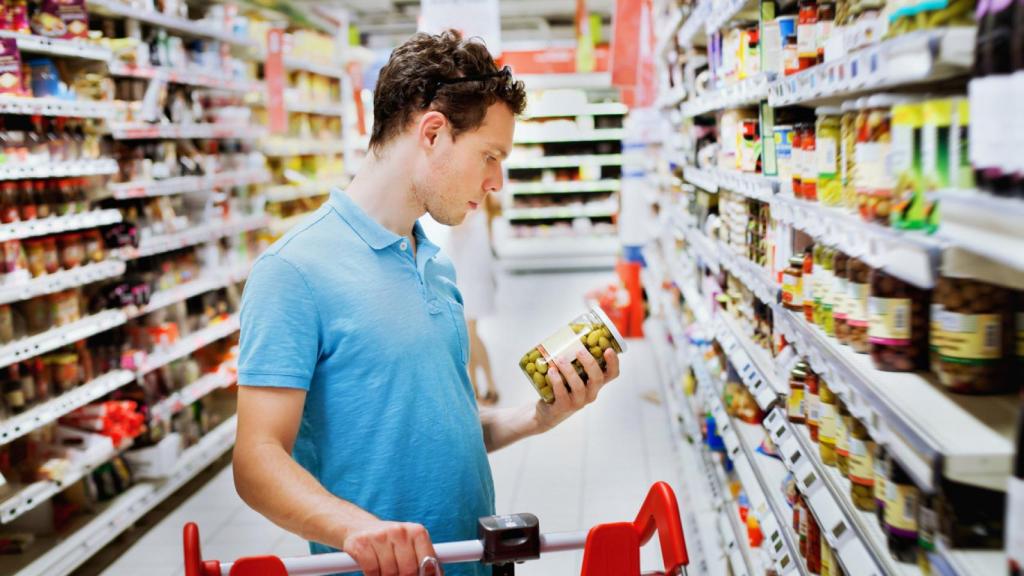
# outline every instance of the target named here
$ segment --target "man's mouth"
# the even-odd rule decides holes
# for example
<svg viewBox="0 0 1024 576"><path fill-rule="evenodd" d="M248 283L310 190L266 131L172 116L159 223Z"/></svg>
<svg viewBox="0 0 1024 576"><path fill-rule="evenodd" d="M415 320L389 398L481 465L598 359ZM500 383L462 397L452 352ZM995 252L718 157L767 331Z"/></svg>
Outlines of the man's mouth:
<svg viewBox="0 0 1024 576"><path fill-rule="evenodd" d="M475 202L470 201L468 203L471 209L477 209L479 206L479 204Z"/></svg>

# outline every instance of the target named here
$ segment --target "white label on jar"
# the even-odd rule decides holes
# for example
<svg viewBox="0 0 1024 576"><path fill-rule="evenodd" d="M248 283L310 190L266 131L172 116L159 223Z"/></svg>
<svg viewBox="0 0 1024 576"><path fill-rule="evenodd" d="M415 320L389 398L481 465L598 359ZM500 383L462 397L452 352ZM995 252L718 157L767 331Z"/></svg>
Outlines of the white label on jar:
<svg viewBox="0 0 1024 576"><path fill-rule="evenodd" d="M803 301L806 303L812 303L814 300L815 288L814 284L816 284L818 275L813 273L809 275L805 274L803 278L803 290L804 288Z"/></svg>
<svg viewBox="0 0 1024 576"><path fill-rule="evenodd" d="M856 160L855 182L859 193L862 189L869 190L877 187L884 178L883 173L885 169L881 146L877 143L858 143L855 150Z"/></svg>
<svg viewBox="0 0 1024 576"><path fill-rule="evenodd" d="M821 20L816 23L816 47L818 51L823 53L827 42L831 34L833 26L833 20Z"/></svg>
<svg viewBox="0 0 1024 576"><path fill-rule="evenodd" d="M816 142L817 170L819 177L827 178L836 176L837 171L838 156L837 153L837 141L833 138L818 138Z"/></svg>
<svg viewBox="0 0 1024 576"><path fill-rule="evenodd" d="M816 37L816 24L799 24L797 28L797 50L800 58L816 58L817 54Z"/></svg>
<svg viewBox="0 0 1024 576"><path fill-rule="evenodd" d="M575 360L578 352L589 354L589 352L582 343L579 335L574 332L570 326L565 326L550 337L542 342L540 346L541 354L550 363L552 359L559 359L570 363Z"/></svg>
<svg viewBox="0 0 1024 576"><path fill-rule="evenodd" d="M887 172L891 177L898 178L898 176L912 167L914 148L914 128L910 125L894 125L891 130L891 135L892 141L890 154L888 155Z"/></svg>
<svg viewBox="0 0 1024 576"><path fill-rule="evenodd" d="M1018 157L1020 150L1013 147L1015 143L1015 135L1012 130L1012 117L1015 113L1016 105L1010 105L1011 125L1007 127L1007 100L1013 96L1013 75L999 75L993 77L995 82L994 93L995 104L990 112L996 116L991 125L993 127L992 136L993 142L992 146L996 153L994 166L1000 169L1003 174L1013 174L1018 163Z"/></svg>
<svg viewBox="0 0 1024 576"><path fill-rule="evenodd" d="M845 319L848 315L847 300L848 281L844 278L836 278L836 288L833 294L834 299L833 316L836 317Z"/></svg>
<svg viewBox="0 0 1024 576"><path fill-rule="evenodd" d="M1007 500L1006 535L1006 550L1012 566L1015 562L1019 570L1024 568L1024 479L1013 477L1009 477Z"/></svg>
<svg viewBox="0 0 1024 576"><path fill-rule="evenodd" d="M808 393L806 398L807 408L807 415L809 423L818 423L820 416L820 404L819 395L815 393Z"/></svg>

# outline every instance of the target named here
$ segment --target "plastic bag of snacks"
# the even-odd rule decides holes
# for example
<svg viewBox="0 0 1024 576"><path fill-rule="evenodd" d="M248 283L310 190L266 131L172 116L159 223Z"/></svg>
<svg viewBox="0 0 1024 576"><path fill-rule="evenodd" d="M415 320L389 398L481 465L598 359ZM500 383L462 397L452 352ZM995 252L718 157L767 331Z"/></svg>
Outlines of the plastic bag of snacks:
<svg viewBox="0 0 1024 576"><path fill-rule="evenodd" d="M576 357L577 351L583 351L592 355L597 361L601 368L605 369L604 352L610 349L622 354L627 348L625 341L603 310L596 306L578 316L524 355L520 361L520 368L543 399L550 404L554 401L554 394L546 375L549 367L553 367L555 359L562 359L570 362L585 383L589 377Z"/></svg>

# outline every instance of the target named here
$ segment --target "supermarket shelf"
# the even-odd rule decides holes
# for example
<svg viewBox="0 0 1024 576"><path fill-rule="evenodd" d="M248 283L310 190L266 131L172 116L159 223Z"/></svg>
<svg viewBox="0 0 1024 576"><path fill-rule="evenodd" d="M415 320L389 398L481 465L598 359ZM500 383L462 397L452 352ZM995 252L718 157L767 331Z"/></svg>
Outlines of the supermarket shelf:
<svg viewBox="0 0 1024 576"><path fill-rule="evenodd" d="M741 81L733 85L716 89L687 101L682 104L682 114L687 117L693 117L720 110L755 105L768 97L769 80L767 75L763 73Z"/></svg>
<svg viewBox="0 0 1024 576"><path fill-rule="evenodd" d="M802 230L813 237L840 248L848 254L863 259L873 267L882 269L889 273L915 285L925 288L933 288L944 246L941 240L918 231L900 231L889 227L863 221L860 217L837 208L832 208L778 194L771 202L771 210L773 218ZM948 212L953 210L943 210L943 217Z"/></svg>
<svg viewBox="0 0 1024 576"><path fill-rule="evenodd" d="M818 329L807 324L802 317L775 305L774 316L776 325L801 354L808 358L812 368L825 378L850 408L851 413L866 424L873 436L886 443L894 457L904 466L920 488L930 493L936 489L936 478L940 475L962 483L998 490L1006 490L1005 478L1011 473L1016 414L1014 399L1009 396L972 397L947 393L927 375L920 373L895 373L876 370L867 355L858 355L848 348L842 347Z"/></svg>
<svg viewBox="0 0 1024 576"><path fill-rule="evenodd" d="M98 160L90 160L50 163L35 165L6 165L0 168L0 180L73 177L78 176L95 176L115 174L118 170L117 160L109 159L100 159Z"/></svg>
<svg viewBox="0 0 1024 576"><path fill-rule="evenodd" d="M234 284L247 278L251 270L251 263L245 263L234 266L225 273L207 273L196 279L167 290L158 291L152 295L148 304L143 307L130 307L125 310L129 320L148 314L176 303L185 301L196 296Z"/></svg>
<svg viewBox="0 0 1024 576"><path fill-rule="evenodd" d="M284 66L288 71L297 72L306 72L337 79L342 79L344 76L344 65L340 63L330 64L323 64L303 61L303 60L286 57L284 59Z"/></svg>
<svg viewBox="0 0 1024 576"><path fill-rule="evenodd" d="M42 480L26 486L0 503L0 523L5 524L9 523L76 483L90 473L97 467L105 463L131 446L130 438L119 447L115 447L111 442L109 448L102 450L96 450L86 456L87 460L77 467L66 474L59 480Z"/></svg>
<svg viewBox="0 0 1024 576"><path fill-rule="evenodd" d="M137 20L188 37L209 38L237 46L251 48L256 46L254 41L233 34L221 28L210 22L195 20L168 15L155 11L139 9L130 4L117 0L88 0L88 6L89 12L106 16Z"/></svg>
<svg viewBox="0 0 1024 576"><path fill-rule="evenodd" d="M727 314L718 314L714 322L714 330L716 338L726 353L731 363L755 399L760 408L766 413L778 402L787 395L788 386L785 381L777 377L774 365L767 351L755 344L741 332L735 320Z"/></svg>
<svg viewBox="0 0 1024 576"><path fill-rule="evenodd" d="M121 310L108 310L86 317L67 325L53 328L45 332L10 343L0 347L0 368L49 352L120 325L126 323L126 315Z"/></svg>
<svg viewBox="0 0 1024 576"><path fill-rule="evenodd" d="M8 31L0 31L0 38L13 38L17 40L17 46L21 52L36 54L42 54L59 57L69 57L88 60L94 60L106 62L112 58L112 52L105 48L84 41L74 40L51 39L32 34L24 34Z"/></svg>
<svg viewBox="0 0 1024 576"><path fill-rule="evenodd" d="M60 233L109 225L121 222L123 217L118 209L105 209L76 214L24 221L0 225L0 242Z"/></svg>
<svg viewBox="0 0 1024 576"><path fill-rule="evenodd" d="M285 107L288 112L338 117L343 115L343 106L340 102L336 103L300 102L286 102Z"/></svg>
<svg viewBox="0 0 1024 576"><path fill-rule="evenodd" d="M963 257L962 252L968 252L967 258L978 255L1018 271L1024 270L1024 233L1020 224L1024 219L1024 200L999 197L973 190L947 190L936 194L941 204L942 221L937 235L951 245L944 256L948 259ZM990 282L1003 283L993 277Z"/></svg>
<svg viewBox="0 0 1024 576"><path fill-rule="evenodd" d="M496 239L495 248L502 267L510 271L572 269L609 269L613 267L621 248L621 244L616 236L548 237L520 238L512 237L496 228Z"/></svg>
<svg viewBox="0 0 1024 576"><path fill-rule="evenodd" d="M122 62L112 62L109 66L111 75L117 77L126 77L146 79L158 79L171 83L228 91L248 93L265 89L264 83L248 80L241 80L226 78L214 71L198 67L191 67L184 71L169 67L145 66L138 66Z"/></svg>
<svg viewBox="0 0 1024 576"><path fill-rule="evenodd" d="M616 141L621 140L624 136L626 132L622 129L612 128L610 129L597 129L589 131L581 131L576 134L566 134L564 130L560 130L556 132L548 131L545 133L536 130L534 134L521 134L516 136L515 144L557 143L562 142L587 142Z"/></svg>
<svg viewBox="0 0 1024 576"><path fill-rule="evenodd" d="M240 329L239 315L235 314L227 317L182 339L163 352L151 354L137 371L138 375L141 376L158 369L187 356L200 349L214 342L232 335Z"/></svg>
<svg viewBox="0 0 1024 576"><path fill-rule="evenodd" d="M227 139L250 140L261 138L265 133L265 129L249 125L242 125L230 123L213 123L207 124L201 123L186 125L135 123L115 123L110 127L111 136L116 140L161 139Z"/></svg>
<svg viewBox="0 0 1024 576"><path fill-rule="evenodd" d="M766 202L770 201L780 189L779 182L773 178L751 173L741 172L736 170L717 168L698 168L684 164L684 180L712 193L716 192L720 189L727 189L759 201Z"/></svg>
<svg viewBox="0 0 1024 576"><path fill-rule="evenodd" d="M720 243L716 243L718 247L716 253L719 264L724 267L735 277L745 284L762 302L771 303L778 301L780 289L767 270L762 266L756 264L745 257L737 254L735 251Z"/></svg>
<svg viewBox="0 0 1024 576"><path fill-rule="evenodd" d="M100 102L84 100L70 100L48 97L43 98L8 96L0 96L0 114L38 115L52 117L97 118L107 118L113 115L116 107L110 102Z"/></svg>
<svg viewBox="0 0 1024 576"><path fill-rule="evenodd" d="M712 1L697 2L693 10L680 27L676 35L676 40L679 45L684 48L692 47L697 42L703 43L706 38L706 29L705 24L712 12Z"/></svg>
<svg viewBox="0 0 1024 576"><path fill-rule="evenodd" d="M0 285L0 304L7 304L61 291L103 280L120 276L125 273L126 263L115 260L109 260L101 262L89 264L68 270L64 270L32 279L26 282L7 285Z"/></svg>
<svg viewBox="0 0 1024 576"><path fill-rule="evenodd" d="M883 89L947 79L967 74L972 64L976 29L972 26L915 31L856 51L840 59L819 65L773 82L769 89L768 99L771 106L775 107L799 104L813 105L840 100Z"/></svg>
<svg viewBox="0 0 1024 576"><path fill-rule="evenodd" d="M551 168L570 168L584 165L607 166L622 166L624 157L620 154L598 154L596 155L561 156L551 156L535 158L514 158L505 162L506 167L510 170L542 169Z"/></svg>
<svg viewBox="0 0 1024 576"><path fill-rule="evenodd" d="M683 86L678 86L663 94L654 105L660 109L676 109L684 99L689 95Z"/></svg>
<svg viewBox="0 0 1024 576"><path fill-rule="evenodd" d="M684 16L682 10L674 7L672 13L664 23L656 27L655 34L657 40L655 53L663 57L666 56L671 45L670 39L676 35L684 21Z"/></svg>
<svg viewBox="0 0 1024 576"><path fill-rule="evenodd" d="M233 235L260 229L266 227L269 222L269 218L263 215L237 217L220 221L215 220L184 231L172 233L143 240L138 248L130 247L124 247L117 250L117 257L123 260L132 260L179 249L216 240Z"/></svg>
<svg viewBox="0 0 1024 576"><path fill-rule="evenodd" d="M94 554L206 468L230 450L234 443L236 428L236 415L232 417L207 434L195 445L185 450L179 458L174 472L165 480L154 482L141 482L102 507L101 512L65 537L52 536L37 540L33 548L41 553L37 556L28 560L18 556L0 558L0 571L18 576L67 576Z"/></svg>
<svg viewBox="0 0 1024 576"><path fill-rule="evenodd" d="M126 370L115 370L98 377L66 393L60 395L23 413L4 420L0 425L0 445L10 442L30 432L55 421L66 414L134 381L136 377L134 372Z"/></svg>
<svg viewBox="0 0 1024 576"><path fill-rule="evenodd" d="M717 2L707 2L713 5L705 21L705 31L708 36L713 35L731 21L740 19L758 21L760 3L755 0L726 0Z"/></svg>
<svg viewBox="0 0 1024 576"><path fill-rule="evenodd" d="M523 120L539 118L593 116L624 115L628 113L628 108L625 104L612 102L610 103L591 103L580 107L562 108L552 106L548 107L539 106L535 108L529 108L522 116Z"/></svg>
<svg viewBox="0 0 1024 576"><path fill-rule="evenodd" d="M511 182L506 185L505 191L514 195L532 195L585 193L600 192L612 192L619 191L621 187L621 179L605 179L594 181L566 181L544 182Z"/></svg>
<svg viewBox="0 0 1024 576"><path fill-rule="evenodd" d="M533 208L511 209L505 210L504 215L507 219L519 221L528 220L542 220L588 218L608 218L616 215L619 210L607 206L567 208L556 206L549 208Z"/></svg>
<svg viewBox="0 0 1024 576"><path fill-rule="evenodd" d="M536 91L569 88L567 89L603 89L612 88L611 76L610 72L593 72L587 73L519 74L515 78L524 83L528 91Z"/></svg>
<svg viewBox="0 0 1024 576"><path fill-rule="evenodd" d="M1001 550L950 550L943 544L943 538L936 540L937 554L940 565L938 573L943 575L972 576L985 576L991 574L1001 574L1005 572L1008 565L1007 554ZM934 565L936 562L936 556L932 554L931 559Z"/></svg>
<svg viewBox="0 0 1024 576"><path fill-rule="evenodd" d="M318 179L307 184L299 185L283 185L266 188L263 193L267 202L284 202L327 195L335 188L343 188L348 185L350 178L346 177Z"/></svg>
<svg viewBox="0 0 1024 576"><path fill-rule="evenodd" d="M288 156L298 156L340 154L344 153L344 144L341 140L323 141L294 139L280 140L274 140L263 143L260 150L267 156L283 157Z"/></svg>
<svg viewBox="0 0 1024 576"><path fill-rule="evenodd" d="M174 415L218 389L227 388L237 382L237 373L231 370L224 369L204 375L181 390L175 392L165 399L150 407L149 414L152 419L167 421Z"/></svg>
<svg viewBox="0 0 1024 576"><path fill-rule="evenodd" d="M189 176L169 178L161 180L143 180L111 184L107 187L111 192L113 198L121 200L125 199L151 197L203 191L221 188L262 184L270 181L271 175L266 170L243 170L227 171L205 176Z"/></svg>

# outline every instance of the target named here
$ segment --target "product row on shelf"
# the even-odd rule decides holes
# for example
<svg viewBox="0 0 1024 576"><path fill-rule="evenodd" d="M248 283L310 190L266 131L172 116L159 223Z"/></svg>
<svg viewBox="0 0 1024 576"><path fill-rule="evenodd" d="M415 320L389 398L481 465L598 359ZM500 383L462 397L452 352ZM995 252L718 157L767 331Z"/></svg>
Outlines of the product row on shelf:
<svg viewBox="0 0 1024 576"><path fill-rule="evenodd" d="M529 93L529 107L517 125L514 147L507 163L508 178L504 188L501 217L494 222L496 251L503 265L512 270L547 268L611 267L618 252L616 219L618 215L623 161L621 140L626 107L615 101L618 97L611 89L536 89Z"/></svg>

